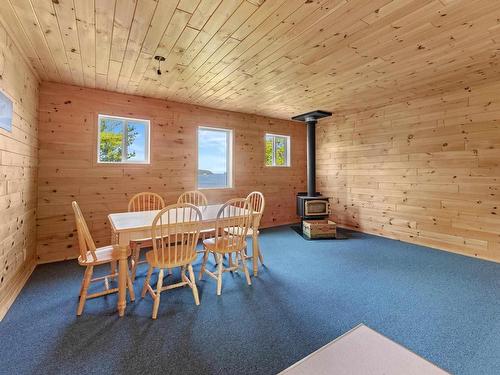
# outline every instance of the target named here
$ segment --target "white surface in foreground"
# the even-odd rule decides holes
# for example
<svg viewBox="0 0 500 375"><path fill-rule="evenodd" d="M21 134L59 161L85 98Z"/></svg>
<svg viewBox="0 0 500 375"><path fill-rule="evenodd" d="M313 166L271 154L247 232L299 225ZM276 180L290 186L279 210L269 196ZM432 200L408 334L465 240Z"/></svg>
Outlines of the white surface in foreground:
<svg viewBox="0 0 500 375"><path fill-rule="evenodd" d="M378 375L404 374L408 375L419 374L449 374L436 366L412 352L366 326L361 324L303 359L279 374L288 375L304 375L308 374L321 375L331 374L340 375L361 375L365 374Z"/></svg>

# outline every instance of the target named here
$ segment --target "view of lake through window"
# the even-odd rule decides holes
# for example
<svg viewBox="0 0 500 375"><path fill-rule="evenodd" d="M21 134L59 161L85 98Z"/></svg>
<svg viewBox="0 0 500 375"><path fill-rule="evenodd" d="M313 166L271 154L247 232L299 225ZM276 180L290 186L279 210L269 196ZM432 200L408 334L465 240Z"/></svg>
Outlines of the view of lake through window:
<svg viewBox="0 0 500 375"><path fill-rule="evenodd" d="M230 173L231 167L231 130L200 127L198 130L198 188L224 188L231 187L231 177Z"/></svg>

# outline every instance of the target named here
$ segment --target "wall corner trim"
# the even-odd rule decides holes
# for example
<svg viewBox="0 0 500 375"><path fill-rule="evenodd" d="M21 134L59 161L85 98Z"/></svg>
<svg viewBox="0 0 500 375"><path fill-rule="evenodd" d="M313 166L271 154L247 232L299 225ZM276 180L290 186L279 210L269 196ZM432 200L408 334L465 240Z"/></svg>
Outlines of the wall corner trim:
<svg viewBox="0 0 500 375"><path fill-rule="evenodd" d="M10 282L12 286L11 290L5 297L0 305L0 323L8 312L10 308L15 301L17 297L20 293L33 272L36 266L36 262L33 260L22 269Z"/></svg>

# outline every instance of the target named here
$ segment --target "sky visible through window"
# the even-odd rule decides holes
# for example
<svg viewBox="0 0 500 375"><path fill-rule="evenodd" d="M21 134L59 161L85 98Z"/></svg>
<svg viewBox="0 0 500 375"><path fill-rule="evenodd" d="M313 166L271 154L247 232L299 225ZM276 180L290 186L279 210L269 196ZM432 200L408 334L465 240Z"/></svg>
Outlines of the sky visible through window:
<svg viewBox="0 0 500 375"><path fill-rule="evenodd" d="M230 140L230 133L224 130L199 128L198 133L198 188L222 188L229 187L230 184L228 176L228 156L228 148Z"/></svg>
<svg viewBox="0 0 500 375"><path fill-rule="evenodd" d="M227 169L227 139L228 133L224 131L211 130L207 129L199 129L199 158L198 169L211 171L213 173L226 173Z"/></svg>
<svg viewBox="0 0 500 375"><path fill-rule="evenodd" d="M140 122L128 121L129 131L131 130L130 127L133 127L133 130L136 134L135 138L132 143L128 148L129 155L135 153L135 155L128 158L128 160L137 161L142 161L146 159L145 153L146 137L146 125Z"/></svg>

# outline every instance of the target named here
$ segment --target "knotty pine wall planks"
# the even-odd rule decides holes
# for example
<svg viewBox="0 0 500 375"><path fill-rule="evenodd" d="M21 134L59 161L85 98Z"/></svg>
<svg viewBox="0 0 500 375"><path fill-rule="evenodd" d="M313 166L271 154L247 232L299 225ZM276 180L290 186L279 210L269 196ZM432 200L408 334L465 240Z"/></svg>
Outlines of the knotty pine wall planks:
<svg viewBox="0 0 500 375"><path fill-rule="evenodd" d="M371 111L356 113L338 113L332 118L319 122L317 154L318 189L334 198L332 218L342 225L366 232L486 259L500 261L500 83L469 87L440 96L433 96L383 107Z"/></svg>
<svg viewBox="0 0 500 375"><path fill-rule="evenodd" d="M13 124L11 133L0 128L0 321L5 314L34 268L35 264L36 236L36 178L38 137L37 132L38 78L30 69L4 27L0 24L0 90L13 100Z"/></svg>
<svg viewBox="0 0 500 375"><path fill-rule="evenodd" d="M306 179L305 152L305 127L299 123L206 108L154 99L54 83L42 83L40 91L40 128L38 216L38 243L37 254L39 262L48 262L75 257L78 250L71 201L78 200L98 247L110 243L110 229L107 217L108 213L126 211L129 198L137 192L146 191L157 192L166 198L167 203L174 203L183 191L195 189L197 156L196 143L196 128L201 125L234 129L234 189L205 191L210 203L219 203L234 197L243 196L254 190L262 191L266 199L266 208L262 223L264 227L296 222L295 209L295 193L305 189ZM97 113L151 119L151 165L100 165L96 163L97 135ZM270 168L264 166L264 132L291 135L292 168Z"/></svg>

